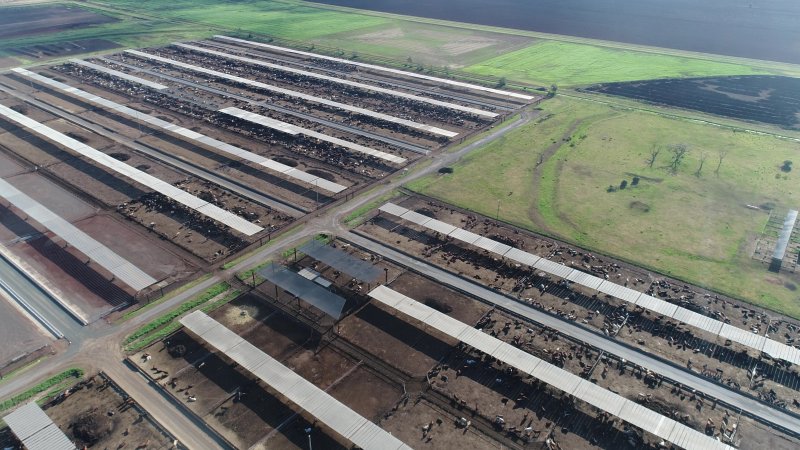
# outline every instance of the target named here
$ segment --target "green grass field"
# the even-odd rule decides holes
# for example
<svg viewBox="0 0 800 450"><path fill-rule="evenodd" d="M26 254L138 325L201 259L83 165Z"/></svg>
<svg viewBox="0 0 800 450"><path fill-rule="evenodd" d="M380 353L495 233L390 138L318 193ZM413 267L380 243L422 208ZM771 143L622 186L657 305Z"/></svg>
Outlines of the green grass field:
<svg viewBox="0 0 800 450"><path fill-rule="evenodd" d="M8 48L94 38L106 39L127 47L163 45L176 40L198 39L221 33L249 33L337 48L349 54L356 53L363 59L391 58L402 64L410 58L416 64L440 68L446 65L476 75L506 78L509 82L569 86L597 82L680 76L702 76L763 73L800 74L800 68L784 64L742 61L734 58L691 54L669 50L645 48L530 32L345 9L294 0L213 1L209 0L145 1L120 0L72 3L120 18L120 22L22 38L0 40L0 55ZM24 63L42 62L21 58Z"/></svg>
<svg viewBox="0 0 800 450"><path fill-rule="evenodd" d="M534 84L567 86L582 85L603 82L639 80L661 78L693 77L715 75L751 75L781 72L746 65L667 55L663 55L559 41L542 41L527 47L489 59L465 68L469 72L523 81Z"/></svg>
<svg viewBox="0 0 800 450"><path fill-rule="evenodd" d="M499 208L499 219L530 229L553 235L587 248L644 265L662 273L711 288L794 317L800 317L800 294L787 287L799 284L796 276L775 275L750 257L756 238L768 220L768 213L745 207L770 203L785 206L800 204L800 190L794 173L785 174L777 168L783 160L796 158L800 143L747 133L559 96L543 105L540 121L521 128L473 154L457 165L453 175L435 175L410 184L410 188L494 218ZM665 169L670 157L665 148L651 169L646 162L653 145L681 144L689 145L689 157L675 176ZM631 183L634 173L641 178L638 186L607 193L608 185L618 186L623 179ZM720 150L728 150L718 176L714 174ZM701 176L694 176L702 153L708 155ZM541 156L544 162L537 168Z"/></svg>

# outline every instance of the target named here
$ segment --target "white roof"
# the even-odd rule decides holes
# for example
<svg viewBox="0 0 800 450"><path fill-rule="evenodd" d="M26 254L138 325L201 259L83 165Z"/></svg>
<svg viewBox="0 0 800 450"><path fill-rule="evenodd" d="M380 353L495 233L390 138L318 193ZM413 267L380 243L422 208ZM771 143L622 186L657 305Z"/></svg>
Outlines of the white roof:
<svg viewBox="0 0 800 450"><path fill-rule="evenodd" d="M472 244L473 245L480 248L495 254L499 256L503 255L512 248L506 244L485 237L481 237Z"/></svg>
<svg viewBox="0 0 800 450"><path fill-rule="evenodd" d="M506 258L510 259L519 263L533 267L541 258L537 255L515 248L512 248L502 256Z"/></svg>
<svg viewBox="0 0 800 450"><path fill-rule="evenodd" d="M74 247L123 282L138 291L157 283L155 279L107 247L17 189L5 180L0 179L0 197L3 197L34 220L46 227L52 232Z"/></svg>
<svg viewBox="0 0 800 450"><path fill-rule="evenodd" d="M233 55L197 46L180 43L173 43L173 45L194 51L209 54L285 72L292 73L308 77L315 78L361 89L369 91L383 93L393 96L444 107L449 109L461 111L485 117L493 118L498 116L498 114L479 109L429 98L381 87L312 72L281 65L270 63L255 59ZM449 137L454 137L459 133L451 132L446 130L436 129L437 133Z"/></svg>
<svg viewBox="0 0 800 450"><path fill-rule="evenodd" d="M460 228L454 227L449 236L461 241L474 245L523 264L530 265L539 270L614 297L656 313L733 341L759 351L767 349L770 356L788 361L794 364L800 364L800 350L732 326L638 291L566 266L495 241ZM406 218L408 210L390 202L380 207L381 211ZM424 226L431 228L430 224L436 222L436 228L452 225L431 218Z"/></svg>
<svg viewBox="0 0 800 450"><path fill-rule="evenodd" d="M752 332L735 327L728 324L723 324L720 333L721 338L727 339L757 350L762 351L766 339L765 337Z"/></svg>
<svg viewBox="0 0 800 450"><path fill-rule="evenodd" d="M395 123L419 130L431 132L433 129L440 130L425 124L424 124L359 107L354 106L314 96L252 80L209 69L154 55L135 50L126 50L126 52L143 58L152 60L179 67L189 70L207 74L219 78L227 79L239 83L276 93L328 106L350 112L374 118L388 122Z"/></svg>
<svg viewBox="0 0 800 450"><path fill-rule="evenodd" d="M619 285L610 281L606 280L599 286L597 290L603 293L625 301L634 304L642 294L641 292Z"/></svg>
<svg viewBox="0 0 800 450"><path fill-rule="evenodd" d="M537 269L545 272L565 279L569 276L571 272L575 270L563 264L557 263L549 260L545 258L542 258L533 266Z"/></svg>
<svg viewBox="0 0 800 450"><path fill-rule="evenodd" d="M425 227L434 231L442 234L447 235L453 232L456 228L456 227L436 219L432 219L425 223Z"/></svg>
<svg viewBox="0 0 800 450"><path fill-rule="evenodd" d="M75 446L35 402L30 402L2 418L14 434L28 450L76 450Z"/></svg>
<svg viewBox="0 0 800 450"><path fill-rule="evenodd" d="M466 243L471 244L477 241L481 236L472 232L465 230L461 228L457 228L448 235L449 236L455 239Z"/></svg>
<svg viewBox="0 0 800 450"><path fill-rule="evenodd" d="M219 110L220 113L226 114L282 132L292 135L300 134L334 144L341 147L389 161L393 163L400 164L406 162L406 159L401 157L377 150L358 144L311 130L307 129L234 107L229 107Z"/></svg>
<svg viewBox="0 0 800 450"><path fill-rule="evenodd" d="M368 293L372 298L403 313L411 316L447 335L454 338L520 370L601 410L617 416L630 423L687 449L696 450L718 449L723 450L734 450L711 437L689 428L681 429L681 433L674 434L675 422L653 411L636 404L621 396L553 365L498 339L462 323L463 328L456 328L452 323L458 321L434 309L420 303L385 286L380 286ZM439 323L445 323L447 327L438 327Z"/></svg>
<svg viewBox="0 0 800 450"><path fill-rule="evenodd" d="M17 68L13 71L69 93L122 114L145 122L151 125L161 128L216 149L232 156L246 160L287 176L335 193L343 191L346 187L282 164L278 162L226 143L171 123L128 107L78 89L52 79L24 69Z"/></svg>
<svg viewBox="0 0 800 450"><path fill-rule="evenodd" d="M566 278L566 279L575 283L586 287L592 290L597 290L598 288L605 280L601 278L595 276L581 271L575 268Z"/></svg>
<svg viewBox="0 0 800 450"><path fill-rule="evenodd" d="M235 333L206 315L201 311L194 311L179 320L183 325L213 347L256 376L290 401L306 411L335 432L359 447L368 450L389 450L412 449L401 441L354 411L268 355L245 341Z"/></svg>
<svg viewBox="0 0 800 450"><path fill-rule="evenodd" d="M379 210L388 214L397 216L401 216L410 210L390 202L389 202L379 207Z"/></svg>
<svg viewBox="0 0 800 450"><path fill-rule="evenodd" d="M202 202L206 214L212 212L216 214L220 222L248 236L253 235L263 230L263 228L238 217L214 205L198 199L190 194L138 169L134 168L78 141L37 122L7 107L0 105L0 115L18 123L28 128L33 132L43 136L88 158L105 167L130 178L143 185L193 209L198 209L196 206L198 201ZM184 201L184 197L193 201Z"/></svg>
<svg viewBox="0 0 800 450"><path fill-rule="evenodd" d="M635 305L668 317L673 317L678 309L677 305L665 301L646 294L640 294L638 298L635 302Z"/></svg>
<svg viewBox="0 0 800 450"><path fill-rule="evenodd" d="M723 323L723 322L717 320L692 311L685 308L679 307L673 315L673 319L684 323L710 333L716 336L720 333Z"/></svg>
<svg viewBox="0 0 800 450"><path fill-rule="evenodd" d="M128 81L146 86L158 90L168 89L167 86L144 79L100 65L78 59L71 59L70 62L78 65L92 69L96 71L108 74Z"/></svg>
<svg viewBox="0 0 800 450"><path fill-rule="evenodd" d="M338 58L307 52L251 41L219 35L214 38L267 48L284 52L298 54L315 58L328 60L361 67L418 78L470 89L488 92L531 101L534 97L513 92L500 90L453 80L440 78L412 72L403 71L395 69Z"/></svg>
<svg viewBox="0 0 800 450"><path fill-rule="evenodd" d="M429 221L433 219L428 216L421 214L411 210L407 210L401 217L402 218L418 225L425 225Z"/></svg>

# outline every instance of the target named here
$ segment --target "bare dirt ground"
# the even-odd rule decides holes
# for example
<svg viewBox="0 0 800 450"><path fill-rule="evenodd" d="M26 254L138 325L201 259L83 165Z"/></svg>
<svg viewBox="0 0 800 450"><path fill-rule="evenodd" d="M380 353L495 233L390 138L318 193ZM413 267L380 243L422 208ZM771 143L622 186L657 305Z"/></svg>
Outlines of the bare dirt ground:
<svg viewBox="0 0 800 450"><path fill-rule="evenodd" d="M59 6L35 7L26 7L4 8L0 18L0 38L4 39L39 34L49 33L118 21L115 18L95 13L84 9L57 5Z"/></svg>
<svg viewBox="0 0 800 450"><path fill-rule="evenodd" d="M58 397L44 408L49 417L66 433L69 438L79 443L79 449L84 445L92 448L107 449L130 448L167 449L172 447L172 439L161 431L159 427L149 418L145 411L132 402L127 401L128 395L100 375L95 375L69 390L69 395L62 398Z"/></svg>
<svg viewBox="0 0 800 450"><path fill-rule="evenodd" d="M37 223L26 220L23 213L12 207L0 206L0 238L19 264L38 274L40 279L55 291L61 293L65 301L73 306L88 320L94 320L131 301L134 295L125 284L110 282L112 276L104 269L91 263L87 264L87 257L69 246L65 248L62 240L48 232ZM12 184L46 207L158 280L173 281L183 279L196 271L196 267L161 244L148 239L145 232L130 227L119 219L103 213L98 214L98 209L34 171L5 178Z"/></svg>
<svg viewBox="0 0 800 450"><path fill-rule="evenodd" d="M381 423L382 427L414 448L445 450L475 449L498 448L498 443L477 432L473 429L467 429L457 426L455 422L459 417L452 416L449 412L443 411L432 404L421 398L404 404L388 418ZM424 434L422 428L431 423L435 424L431 432ZM442 423L438 424L439 419Z"/></svg>
<svg viewBox="0 0 800 450"><path fill-rule="evenodd" d="M49 345L53 342L52 337L29 317L13 300L4 295L0 295L0 342L4 343L0 348L0 374L4 373L4 369L11 364L23 359L28 355Z"/></svg>
<svg viewBox="0 0 800 450"><path fill-rule="evenodd" d="M234 370L217 355L210 355L199 342L182 332L169 338L166 344L158 343L131 358L173 395L186 402L188 407L240 448L305 448L306 435L302 431L307 423L281 401L277 395L254 381L252 375ZM376 420L396 403L402 394L402 388L381 378L355 360L330 347L316 348L320 338L309 329L293 321L253 295L242 297L214 312L212 316L285 365L366 417ZM335 441L321 430L314 432L313 439L325 448L337 448ZM184 353L177 358L171 355L180 344ZM153 358L146 362L141 356L146 352ZM188 401L189 395L197 401Z"/></svg>
<svg viewBox="0 0 800 450"><path fill-rule="evenodd" d="M726 342L695 328L668 320L649 311L633 307L620 300L605 296L576 285L567 285L557 278L501 260L498 256L456 241L447 240L393 216L382 215L367 222L360 229L372 236L448 270L478 281L513 296L526 303L609 333L661 356L688 366L697 372L794 410L800 407L794 400L800 397L800 374L797 369L734 343ZM404 206L474 232L629 287L664 299L747 330L792 344L800 328L796 322L701 289L661 277L623 263L520 230L421 197L412 197L402 202ZM752 367L758 367L758 375L751 380Z"/></svg>

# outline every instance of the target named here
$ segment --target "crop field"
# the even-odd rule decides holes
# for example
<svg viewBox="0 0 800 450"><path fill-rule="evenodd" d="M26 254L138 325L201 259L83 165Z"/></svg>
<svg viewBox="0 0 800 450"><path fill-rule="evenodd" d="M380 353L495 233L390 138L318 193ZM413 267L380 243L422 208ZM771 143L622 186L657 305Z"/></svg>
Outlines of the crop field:
<svg viewBox="0 0 800 450"><path fill-rule="evenodd" d="M115 22L51 33L0 39L0 67L13 67L17 60L29 63L58 57L54 50L66 44L64 51L75 46L71 43L96 40L98 47L88 46L84 52L101 51L100 41L126 47L162 45L172 41L204 38L221 33L234 33L244 37L252 35L288 40L293 46L306 47L316 45L344 55L437 71L443 75L460 69L462 76L488 78L492 83L501 78L524 84L558 84L564 86L654 78L765 74L798 74L800 70L795 65L723 57L596 41L510 29L338 8L295 0L238 2L223 2L179 0L175 2L151 1L143 3L127 0L110 3L96 2L81 6L120 20Z"/></svg>
<svg viewBox="0 0 800 450"><path fill-rule="evenodd" d="M572 86L603 82L644 80L651 79L695 77L713 74L717 76L732 75L753 75L773 72L759 67L715 61L711 59L689 58L678 56L633 51L629 50L550 40L544 40L527 47L485 60L466 67L465 71L485 76L506 77L511 80L523 80L529 83L545 85Z"/></svg>
<svg viewBox="0 0 800 450"><path fill-rule="evenodd" d="M791 160L799 149L796 142L730 130L586 101L558 97L544 104L538 119L466 158L454 168L453 175L438 175L412 183L411 188L453 204L530 229L553 235L587 248L643 265L664 274L692 282L800 318L795 275L768 273L766 266L751 259L756 240L768 221L770 207L798 204L800 192L792 188L795 174L780 171L783 160ZM675 173L668 169L673 144L685 144L690 152ZM647 162L654 147L661 149L651 169ZM624 179L629 188L618 189ZM696 174L704 157L703 170ZM722 154L719 174L715 173ZM634 175L639 182L633 187Z"/></svg>
<svg viewBox="0 0 800 450"><path fill-rule="evenodd" d="M800 91L800 79L784 77L751 76L753 77L738 77L664 80L601 84L589 87L588 91L620 96L645 102L692 110L747 121L755 121L796 129L800 121L800 101L797 96Z"/></svg>

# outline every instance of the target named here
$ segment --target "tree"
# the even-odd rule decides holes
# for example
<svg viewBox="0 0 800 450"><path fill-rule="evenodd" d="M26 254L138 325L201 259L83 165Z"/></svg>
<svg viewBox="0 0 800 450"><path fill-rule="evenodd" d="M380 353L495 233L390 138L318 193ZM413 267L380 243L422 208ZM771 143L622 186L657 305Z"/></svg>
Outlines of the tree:
<svg viewBox="0 0 800 450"><path fill-rule="evenodd" d="M719 150L718 151L718 164L715 170L715 174L719 177L719 171L724 159L727 155L729 150L725 149L721 149Z"/></svg>
<svg viewBox="0 0 800 450"><path fill-rule="evenodd" d="M555 96L557 92L558 88L559 87L555 84L552 84L549 91L548 90L547 98L551 98Z"/></svg>
<svg viewBox="0 0 800 450"><path fill-rule="evenodd" d="M700 164L696 172L695 171L695 176L700 177L704 164L708 156L708 155L707 151L701 150L699 157Z"/></svg>
<svg viewBox="0 0 800 450"><path fill-rule="evenodd" d="M685 158L689 150L685 144L673 144L668 148L672 154L672 158L668 167L673 174L677 173Z"/></svg>
<svg viewBox="0 0 800 450"><path fill-rule="evenodd" d="M785 160L783 163L782 167L781 165L781 170L784 172L790 172L792 169L792 161L788 160Z"/></svg>
<svg viewBox="0 0 800 450"><path fill-rule="evenodd" d="M647 162L650 168L652 168L654 163L662 149L663 148L657 145L658 144L653 144L650 151L650 156Z"/></svg>
<svg viewBox="0 0 800 450"><path fill-rule="evenodd" d="M627 180L622 180L619 187L620 190L624 190L627 186L628 183Z"/></svg>
<svg viewBox="0 0 800 450"><path fill-rule="evenodd" d="M639 184L640 178L641 177L635 176L634 176L631 183L632 186L637 186Z"/></svg>

